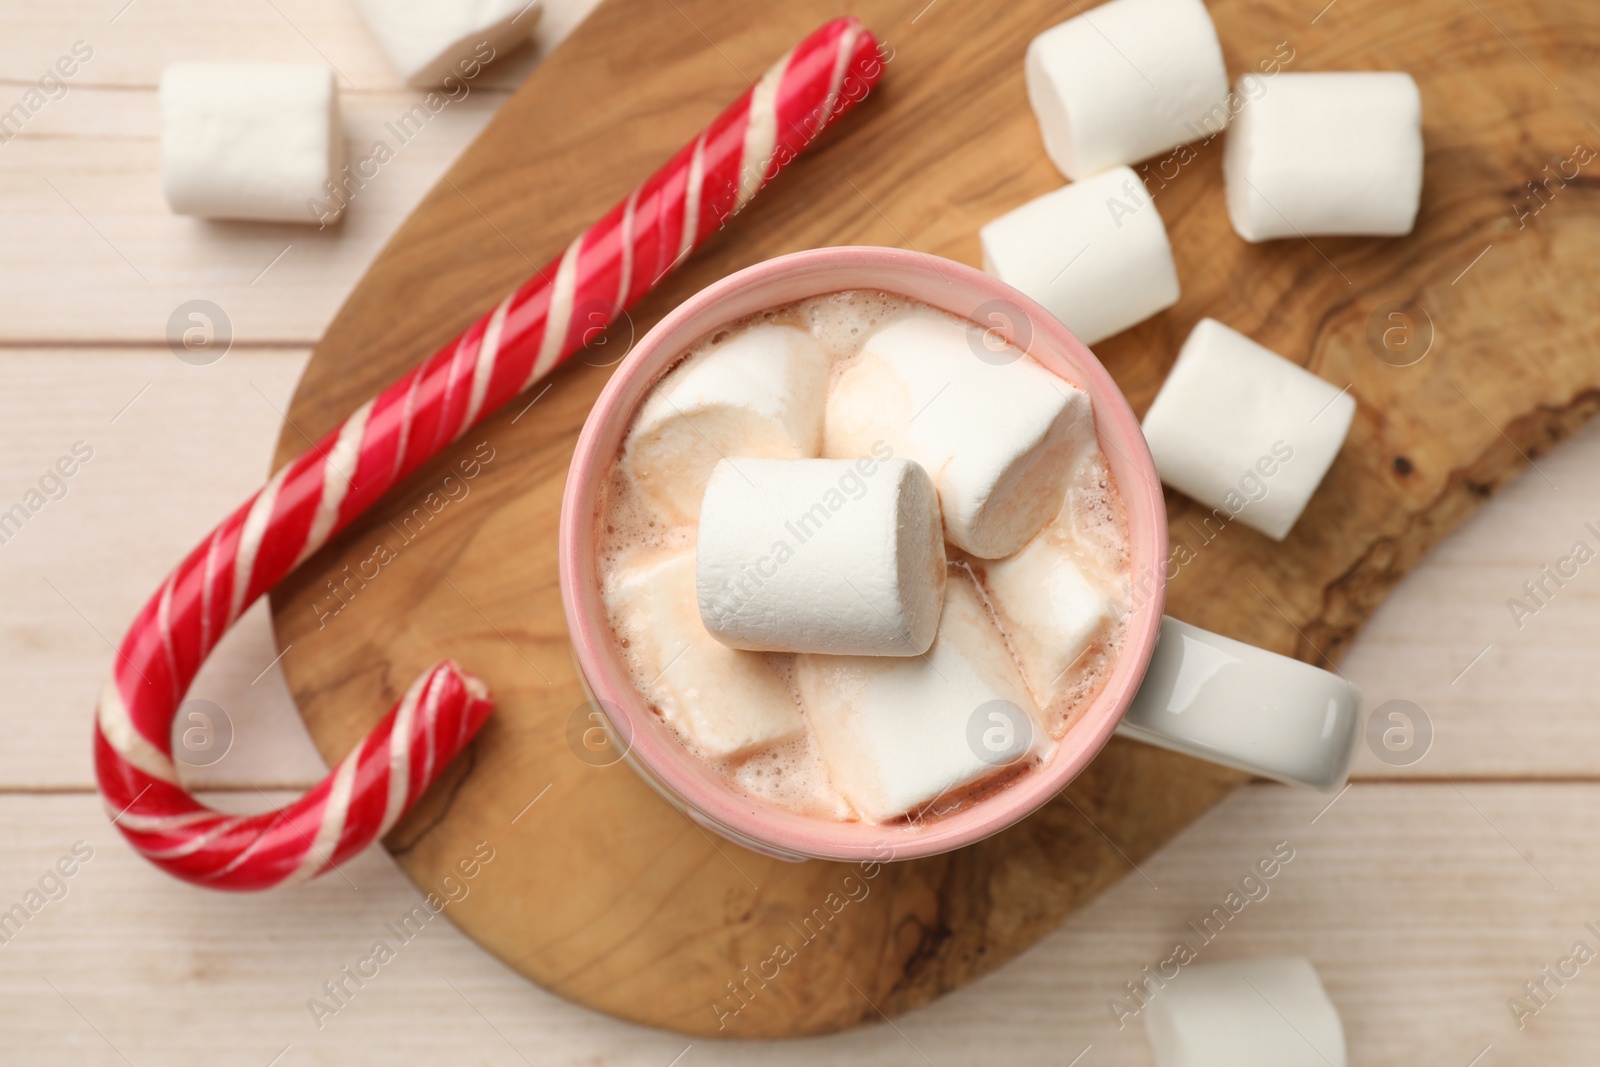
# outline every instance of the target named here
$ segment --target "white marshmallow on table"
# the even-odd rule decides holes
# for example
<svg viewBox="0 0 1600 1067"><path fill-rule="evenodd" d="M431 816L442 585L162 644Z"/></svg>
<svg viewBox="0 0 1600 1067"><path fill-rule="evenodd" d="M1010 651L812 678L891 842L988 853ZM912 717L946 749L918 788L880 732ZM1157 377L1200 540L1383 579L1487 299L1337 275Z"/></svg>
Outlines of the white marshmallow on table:
<svg viewBox="0 0 1600 1067"><path fill-rule="evenodd" d="M724 459L717 464L705 491L697 533L697 596L702 622L713 637L735 649L848 655L915 656L926 651L936 634L945 585L946 565L937 492L925 469L912 461L866 456L850 459Z"/></svg>
<svg viewBox="0 0 1600 1067"><path fill-rule="evenodd" d="M1141 180L1128 167L1119 167L1036 198L987 224L980 231L984 270L1040 303L1090 346L1175 304L1179 297L1179 286L1171 248L1162 219Z"/></svg>
<svg viewBox="0 0 1600 1067"><path fill-rule="evenodd" d="M1346 392L1213 319L1202 319L1187 338L1173 367L1144 418L1142 427L1162 482L1280 541L1288 534L1338 453L1352 422L1357 404Z"/></svg>
<svg viewBox="0 0 1600 1067"><path fill-rule="evenodd" d="M1035 36L1027 50L1025 70L1028 95L1040 127L1047 154L1064 176L1077 179L1117 165L1136 162L1177 146L1220 132L1229 119L1227 76L1216 31L1202 0L1111 0Z"/></svg>
<svg viewBox="0 0 1600 1067"><path fill-rule="evenodd" d="M1113 615L1112 600L1085 575L1068 547L1049 526L1016 554L984 565L984 584L1003 622L1035 698L1047 705L1063 675L1075 664Z"/></svg>
<svg viewBox="0 0 1600 1067"><path fill-rule="evenodd" d="M1144 1010L1146 1032L1158 1067L1347 1067L1347 1052L1340 1018L1310 962L1300 957L1284 957L1185 967L1180 974L1157 990Z"/></svg>
<svg viewBox="0 0 1600 1067"><path fill-rule="evenodd" d="M938 491L947 539L980 558L1000 558L1019 548L1056 513L1074 462L1096 444L1092 406L1086 393L1041 367L1012 346L993 352L981 327L928 310L908 314L885 325L867 339L856 357L840 369L829 396L825 418L824 455L841 458L872 454L886 442L896 456L916 461L929 472Z"/></svg>
<svg viewBox="0 0 1600 1067"><path fill-rule="evenodd" d="M1228 133L1223 162L1229 216L1238 235L1251 242L1287 237L1326 235L1401 235L1411 232L1419 206L1423 168L1420 93L1411 75L1401 72L1278 73L1255 100L1240 90L1243 106Z"/></svg>
<svg viewBox="0 0 1600 1067"><path fill-rule="evenodd" d="M831 362L817 341L808 332L785 325L757 324L688 357L659 382L641 407L624 447L623 461L640 487L676 522L694 522L711 470L724 457L808 458L818 456Z"/></svg>
<svg viewBox="0 0 1600 1067"><path fill-rule="evenodd" d="M695 556L691 550L617 568L603 592L611 618L626 646L625 653L646 697L691 744L713 758L737 755L800 735L804 725L789 683L768 654L731 649L712 638L701 623L695 600Z"/></svg>
<svg viewBox="0 0 1600 1067"><path fill-rule="evenodd" d="M326 197L328 187L343 166L343 140L332 70L319 65L213 62L169 64L160 79L159 97L162 121L161 159L164 194L173 213L203 217L315 223L330 220L311 206Z"/></svg>
<svg viewBox="0 0 1600 1067"><path fill-rule="evenodd" d="M968 578L951 577L938 634L925 657L840 657L808 655L798 656L796 676L804 712L835 788L863 818L881 823L916 810L1039 750L1046 741L1033 703L1002 637Z"/></svg>
<svg viewBox="0 0 1600 1067"><path fill-rule="evenodd" d="M419 87L441 86L448 76L471 79L481 66L494 58L498 50L528 36L541 10L536 0L356 0L361 15L378 40L393 66L407 84Z"/></svg>

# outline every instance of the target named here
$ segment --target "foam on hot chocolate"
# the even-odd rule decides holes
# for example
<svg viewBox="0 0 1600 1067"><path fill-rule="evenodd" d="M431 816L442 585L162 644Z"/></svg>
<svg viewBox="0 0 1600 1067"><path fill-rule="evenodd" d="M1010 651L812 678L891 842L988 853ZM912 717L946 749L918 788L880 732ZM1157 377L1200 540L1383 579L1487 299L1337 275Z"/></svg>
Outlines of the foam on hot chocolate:
<svg viewBox="0 0 1600 1067"><path fill-rule="evenodd" d="M631 576L667 557L693 552L697 542L697 512L644 487L626 447L609 471L597 520L598 562L608 614L636 687L687 748L722 775L734 789L794 812L836 820L917 821L949 814L1026 774L1048 754L1102 688L1123 638L1123 622L1111 612L1083 638L1083 651L1058 677L1046 678L1035 662L1040 651L1009 632L1002 583L986 587L986 568L1000 562L976 559L947 543L952 581L972 590L1003 639L973 650L972 656L1008 658L977 674L1026 679L1027 691L1008 694L1040 728L1038 744L1013 762L998 762L992 774L967 775L930 802L900 814L856 811L835 783L802 701L793 654L725 649L727 657L757 657L782 679L807 729L730 755L702 744L684 724L694 720L685 708L668 705L685 700L685 679L674 686L662 683L683 663L657 662L628 635L639 624L638 604L620 599L617 590L640 588ZM729 348L754 326L767 333L773 325L803 331L818 345L830 368L828 387L838 382L868 338L880 328L909 316L936 316L963 323L912 300L880 292L861 290L829 294L764 311L719 329L696 344L654 386L652 398L672 391L676 377L706 364L707 353ZM1126 604L1129 590L1126 522L1120 497L1098 448L1090 447L1064 474L1065 489L1059 511L1032 540L1068 557L1076 571L1112 605ZM717 447L725 456L772 455L771 436L749 442L749 451L726 432L738 419L720 419ZM811 672L832 660L870 663L871 657L807 655ZM772 389L793 391L793 381L775 373ZM809 409L811 400L789 396L784 403ZM721 662L722 654L699 657L698 664ZM649 642L664 650L671 642Z"/></svg>

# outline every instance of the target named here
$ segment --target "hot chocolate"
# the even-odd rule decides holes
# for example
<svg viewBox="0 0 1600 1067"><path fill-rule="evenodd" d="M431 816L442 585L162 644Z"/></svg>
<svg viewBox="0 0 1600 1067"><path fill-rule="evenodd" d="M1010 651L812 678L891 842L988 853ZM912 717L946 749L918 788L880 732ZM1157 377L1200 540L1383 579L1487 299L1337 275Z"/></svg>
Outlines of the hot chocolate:
<svg viewBox="0 0 1600 1067"><path fill-rule="evenodd" d="M615 639L643 699L685 746L739 791L805 815L880 823L938 818L1041 767L1105 682L1124 638L1121 607L1129 601L1128 536L1122 501L1098 445L1088 396L980 327L904 297L856 289L776 307L718 329L694 345L654 384L607 474L596 526L600 585ZM811 462L808 496L785 495L746 564L696 568L702 501L720 478L749 495L784 469L739 472L739 460ZM828 651L751 651L714 624L748 603L760 606L759 632L783 632L787 605L809 617L827 614L825 597L840 597L839 616L860 622L831 630L823 647L774 639L755 648L824 648ZM876 521L888 531L864 549L885 552L884 582L923 583L895 600L859 577L840 586L818 560ZM931 578L918 516L927 513L944 538L942 574ZM738 515L706 502L707 523L738 522ZM866 604L915 604L910 621ZM915 568L906 565L907 544L922 550ZM808 566L818 577L795 582Z"/></svg>

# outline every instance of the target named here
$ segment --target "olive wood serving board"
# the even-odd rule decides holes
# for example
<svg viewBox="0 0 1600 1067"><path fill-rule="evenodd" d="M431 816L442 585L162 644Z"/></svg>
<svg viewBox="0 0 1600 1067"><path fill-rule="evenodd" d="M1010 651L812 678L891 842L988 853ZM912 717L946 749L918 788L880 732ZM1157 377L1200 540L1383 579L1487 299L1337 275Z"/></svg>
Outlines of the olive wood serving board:
<svg viewBox="0 0 1600 1067"><path fill-rule="evenodd" d="M378 256L314 352L277 447L280 464L473 320L670 155L788 46L831 16L854 12L882 39L888 68L877 90L580 359L460 441L299 570L272 598L283 663L306 724L329 763L343 756L422 669L448 655L489 681L499 706L473 745L384 843L421 890L434 890L486 841L495 854L445 914L488 950L540 985L598 1011L687 1033L753 1037L821 1033L904 1012L1003 964L1160 847L1241 782L1241 775L1116 739L1064 795L1009 831L952 855L872 869L780 862L710 837L651 791L628 767L579 759L585 699L572 665L556 580L556 512L576 433L614 363L667 309L718 277L777 254L828 244L903 245L976 265L981 223L1063 183L1044 156L1023 88L1023 52L1032 35L1075 12L1075 4L793 0L781 5L695 0L606 0L518 91ZM1270 70L1407 69L1421 85L1427 158L1420 219L1408 238L1287 240L1251 246L1232 233L1225 210L1218 137L1143 169L1171 236L1184 295L1177 306L1095 348L1141 413L1196 320L1212 315L1353 393L1359 410L1343 451L1290 537L1279 544L1169 492L1173 616L1313 662L1334 664L1389 588L1485 498L1600 407L1600 354L1592 266L1600 237L1593 127L1579 101L1600 99L1600 7L1583 0L1416 0L1238 0L1211 3L1231 74L1255 71L1270 92ZM376 575L333 597L348 568Z"/></svg>

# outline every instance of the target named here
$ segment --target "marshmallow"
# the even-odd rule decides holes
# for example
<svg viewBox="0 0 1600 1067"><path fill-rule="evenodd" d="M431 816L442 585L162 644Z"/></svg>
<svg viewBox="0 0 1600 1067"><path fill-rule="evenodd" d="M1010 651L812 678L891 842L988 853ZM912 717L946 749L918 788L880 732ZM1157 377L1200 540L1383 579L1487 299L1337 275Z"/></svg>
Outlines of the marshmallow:
<svg viewBox="0 0 1600 1067"><path fill-rule="evenodd" d="M1340 389L1215 320L1203 318L1193 329L1143 421L1143 430L1162 481L1195 499L1280 541L1288 534L1333 461L1352 423L1356 406L1348 391Z"/></svg>
<svg viewBox="0 0 1600 1067"><path fill-rule="evenodd" d="M1223 162L1228 212L1236 233L1251 243L1281 237L1325 235L1401 235L1411 232L1419 206L1423 167L1420 93L1411 75L1400 72L1347 72L1339 73L1279 73L1256 99L1249 99L1241 80L1238 96L1246 100L1228 133Z"/></svg>
<svg viewBox="0 0 1600 1067"><path fill-rule="evenodd" d="M1119 167L1041 196L990 222L979 231L984 270L1034 299L1064 323L1083 343L1092 345L1174 305L1179 299L1179 286L1171 248L1163 222L1143 183L1128 167Z"/></svg>
<svg viewBox="0 0 1600 1067"><path fill-rule="evenodd" d="M726 459L716 465L706 489L698 525L697 592L701 620L712 636L732 648L845 655L915 656L924 653L935 638L944 590L946 565L937 493L925 469L910 461L866 456L851 460Z"/></svg>
<svg viewBox="0 0 1600 1067"><path fill-rule="evenodd" d="M695 560L693 552L684 552L617 569L604 590L608 613L625 645L625 653L643 695L691 745L712 758L737 755L798 736L804 727L793 692L773 656L728 648L706 633L695 606Z"/></svg>
<svg viewBox="0 0 1600 1067"><path fill-rule="evenodd" d="M921 809L956 789L974 783L1038 751L1046 735L1036 724L1039 716L1003 639L968 578L951 578L937 637L925 657L840 657L803 655L797 658L796 678L805 715L836 789L864 819L880 823Z"/></svg>
<svg viewBox="0 0 1600 1067"><path fill-rule="evenodd" d="M1047 705L1063 676L1075 664L1113 615L1113 602L1083 572L1073 554L1071 545L1058 535L1062 532L1051 526L1013 556L984 565L984 584L1009 636L1035 699Z"/></svg>
<svg viewBox="0 0 1600 1067"><path fill-rule="evenodd" d="M1221 48L1212 22L1201 0L1113 0L1058 25L1034 38L1026 51L1026 88L1050 159L1066 177L1077 179L1120 164L1132 163L1220 131L1228 123L1228 86Z"/></svg>
<svg viewBox="0 0 1600 1067"><path fill-rule="evenodd" d="M423 88L444 85L448 76L471 79L483 65L494 58L497 50L528 36L540 10L536 0L357 0L358 9L395 69L407 84Z"/></svg>
<svg viewBox="0 0 1600 1067"><path fill-rule="evenodd" d="M660 381L642 406L625 446L624 461L640 487L678 523L694 522L710 473L719 460L726 457L804 458L818 456L830 363L823 349L810 334L791 326L757 324L690 356Z"/></svg>
<svg viewBox="0 0 1600 1067"><path fill-rule="evenodd" d="M1185 967L1180 974L1157 990L1144 1010L1146 1031L1158 1067L1347 1067L1347 1052L1340 1018L1310 962L1298 956Z"/></svg>
<svg viewBox="0 0 1600 1067"><path fill-rule="evenodd" d="M161 153L164 194L173 213L192 216L312 223L320 220L312 206L324 196L343 164L343 143L332 71L319 65L210 62L172 64L163 71L159 91L162 126ZM319 217L325 223L331 216L324 210Z"/></svg>
<svg viewBox="0 0 1600 1067"><path fill-rule="evenodd" d="M897 455L917 461L930 473L938 490L946 536L951 543L980 558L1000 558L1020 548L1056 513L1074 462L1096 444L1090 397L1008 345L996 352L981 328L935 312L914 312L889 323L867 339L858 355L839 370L828 400L824 438L824 455L840 458L869 455L885 441Z"/></svg>

